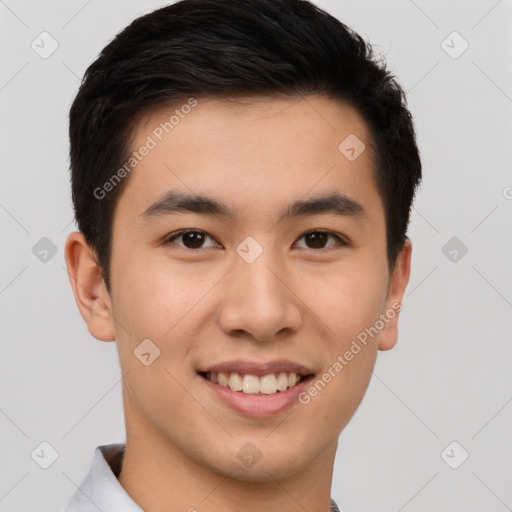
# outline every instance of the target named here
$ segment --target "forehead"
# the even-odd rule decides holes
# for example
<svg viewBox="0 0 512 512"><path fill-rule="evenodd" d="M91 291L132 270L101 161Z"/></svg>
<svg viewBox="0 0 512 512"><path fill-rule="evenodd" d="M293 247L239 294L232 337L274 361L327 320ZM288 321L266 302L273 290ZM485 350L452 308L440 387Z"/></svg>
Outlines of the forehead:
<svg viewBox="0 0 512 512"><path fill-rule="evenodd" d="M131 150L139 153L139 159L130 174L129 179L116 207L135 220L164 193L172 189L185 193L212 197L231 206L231 210L248 215L258 213L265 216L275 204L275 212L282 212L282 205L309 195L320 195L334 191L343 193L353 198L358 197L370 207L380 201L375 185L370 135L367 125L354 108L347 104L320 96L308 96L303 98L276 98L246 97L239 99L198 99L159 109L145 116L138 124L131 141Z"/></svg>

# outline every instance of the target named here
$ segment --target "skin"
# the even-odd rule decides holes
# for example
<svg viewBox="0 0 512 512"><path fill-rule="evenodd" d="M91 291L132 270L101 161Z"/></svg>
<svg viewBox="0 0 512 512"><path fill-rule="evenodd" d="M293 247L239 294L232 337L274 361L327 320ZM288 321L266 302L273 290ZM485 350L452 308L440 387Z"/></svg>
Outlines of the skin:
<svg viewBox="0 0 512 512"><path fill-rule="evenodd" d="M91 334L99 340L116 341L123 375L123 397L127 432L126 451L119 482L145 511L196 510L296 511L299 506L311 512L328 512L337 438L356 410L366 392L378 351L391 349L397 341L398 314L306 405L296 403L290 410L269 418L251 418L234 411L207 392L196 369L231 359L270 360L285 358L304 363L320 376L349 348L353 340L402 298L409 279L412 244L407 239L390 276L387 268L384 207L375 185L370 150L350 162L337 147L351 133L370 146L367 124L351 106L319 95L296 99L245 98L234 102L217 99L200 99L197 106L132 171L114 211L111 269L112 294L108 294L90 249L79 231L68 236L65 255L75 300ZM141 214L169 189L212 197L237 211L234 220L196 213L177 213L145 221ZM278 222L279 211L294 201L334 192L344 193L364 206L364 218L326 213L294 217ZM139 148L173 109L161 109L142 120L133 136L133 149ZM165 245L165 238L181 229L193 229L207 233L203 248L189 249L183 237ZM160 348L160 356L147 367L132 352L147 337ZM249 235L261 245L263 253L250 265L234 250ZM310 248L304 234L321 228L343 236L346 246L330 235L321 248ZM263 454L260 460L249 469L242 464L236 454L249 441Z"/></svg>

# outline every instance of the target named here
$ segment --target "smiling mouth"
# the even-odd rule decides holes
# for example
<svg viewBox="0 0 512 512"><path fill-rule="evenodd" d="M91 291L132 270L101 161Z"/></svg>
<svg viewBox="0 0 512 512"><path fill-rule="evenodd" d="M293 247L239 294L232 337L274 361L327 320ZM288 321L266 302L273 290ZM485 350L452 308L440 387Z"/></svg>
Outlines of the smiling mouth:
<svg viewBox="0 0 512 512"><path fill-rule="evenodd" d="M294 372L288 372L270 373L265 375L259 376L251 374L243 374L235 372L199 372L200 376L222 387L226 387L236 392L254 395L272 395L283 392L295 386L300 382L313 377L314 374L304 375Z"/></svg>

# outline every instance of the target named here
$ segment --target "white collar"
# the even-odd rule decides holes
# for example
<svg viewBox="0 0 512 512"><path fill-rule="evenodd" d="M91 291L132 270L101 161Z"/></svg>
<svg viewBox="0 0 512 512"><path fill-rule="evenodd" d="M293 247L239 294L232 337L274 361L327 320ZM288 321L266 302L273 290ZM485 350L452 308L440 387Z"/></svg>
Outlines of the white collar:
<svg viewBox="0 0 512 512"><path fill-rule="evenodd" d="M120 443L106 445L98 446L95 450L90 471L74 494L63 512L144 512L141 508L136 504L121 485L117 479L120 472L126 444Z"/></svg>

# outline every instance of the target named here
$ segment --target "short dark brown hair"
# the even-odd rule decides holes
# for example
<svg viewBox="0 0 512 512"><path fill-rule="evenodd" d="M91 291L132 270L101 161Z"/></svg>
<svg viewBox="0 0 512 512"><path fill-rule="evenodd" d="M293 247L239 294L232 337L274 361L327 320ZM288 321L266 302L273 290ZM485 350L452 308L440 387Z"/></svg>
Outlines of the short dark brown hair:
<svg viewBox="0 0 512 512"><path fill-rule="evenodd" d="M109 43L87 70L70 112L70 162L73 206L78 227L95 253L107 288L110 293L110 262L114 206L129 176L101 198L96 192L126 161L129 154L131 137L141 115L164 106L178 103L190 97L223 97L248 95L277 96L303 96L309 94L320 94L347 102L356 108L368 125L372 138L376 184L385 208L388 269L392 270L405 240L415 191L421 180L421 164L411 115L406 106L405 94L382 60L376 58L370 45L343 23L307 0L182 0L136 19Z"/></svg>

